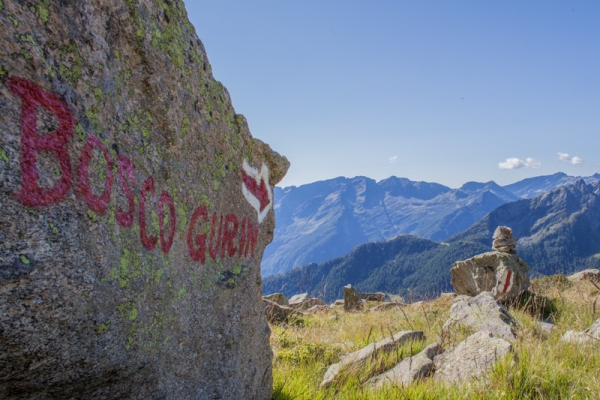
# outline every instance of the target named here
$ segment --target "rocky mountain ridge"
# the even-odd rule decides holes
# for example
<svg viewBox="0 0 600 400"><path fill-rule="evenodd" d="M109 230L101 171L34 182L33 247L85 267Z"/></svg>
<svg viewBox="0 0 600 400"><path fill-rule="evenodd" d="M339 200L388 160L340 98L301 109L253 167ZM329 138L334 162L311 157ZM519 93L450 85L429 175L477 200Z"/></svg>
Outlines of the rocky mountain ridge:
<svg viewBox="0 0 600 400"><path fill-rule="evenodd" d="M277 221L274 241L266 248L261 267L263 277L281 273L311 262L323 262L329 259L346 254L359 244L374 241L384 241L400 234L408 234L436 241L442 241L465 230L491 211L502 205L576 181L578 177L570 177L563 173L531 178L503 187L491 181L486 183L468 182L456 190L436 183L417 182L404 178L393 177L377 182L366 177L338 178L295 187L275 188L275 210ZM584 178L588 182L598 181L600 174Z"/></svg>
<svg viewBox="0 0 600 400"><path fill-rule="evenodd" d="M430 297L449 290L450 267L454 261L462 260L490 250L490 240L496 226L512 226L515 237L521 238L517 246L519 255L531 266L533 275L571 272L600 266L600 181L587 184L581 179L575 184L559 187L537 197L504 204L464 231L441 243L408 235L400 235L387 241L366 243L358 246L345 256L334 258L321 263L312 263L285 273L263 279L263 293L283 291L287 295L304 292L320 296L328 301L341 297L341 290L331 290L350 283L360 291L397 293L406 297Z"/></svg>

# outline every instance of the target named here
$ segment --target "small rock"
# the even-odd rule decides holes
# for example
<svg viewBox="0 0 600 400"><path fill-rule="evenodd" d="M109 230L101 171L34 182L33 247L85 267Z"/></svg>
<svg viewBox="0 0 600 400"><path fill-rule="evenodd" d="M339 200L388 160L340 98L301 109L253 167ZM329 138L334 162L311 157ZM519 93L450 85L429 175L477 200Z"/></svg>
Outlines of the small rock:
<svg viewBox="0 0 600 400"><path fill-rule="evenodd" d="M408 357L403 360L392 369L382 374L372 378L366 384L373 388L380 388L386 384L390 384L396 386L407 386L413 383L414 381L428 377L432 374L434 366L433 358L442 352L441 346L437 343L432 343L415 356Z"/></svg>
<svg viewBox="0 0 600 400"><path fill-rule="evenodd" d="M289 306L292 307L296 305L298 305L310 298L312 297L307 294L309 293L304 293L300 294L297 294L291 297L288 301Z"/></svg>
<svg viewBox="0 0 600 400"><path fill-rule="evenodd" d="M555 324L544 321L539 321L539 328L542 333L547 334L549 335L556 326Z"/></svg>
<svg viewBox="0 0 600 400"><path fill-rule="evenodd" d="M383 303L378 305L371 308L366 311L368 312L372 312L383 311L395 308L399 308L404 304L393 302L385 302Z"/></svg>
<svg viewBox="0 0 600 400"><path fill-rule="evenodd" d="M347 368L360 366L371 357L376 357L378 354L393 351L407 341L426 340L422 331L402 331L397 333L391 338L386 338L376 343L367 346L354 352L342 355L339 362L331 365L324 375L324 379L321 383L321 387L329 386L336 378L341 371Z"/></svg>
<svg viewBox="0 0 600 400"><path fill-rule="evenodd" d="M306 310L316 305L323 305L325 304L322 300L309 296L307 292L302 294L296 295L289 299L289 306L294 309L299 310Z"/></svg>
<svg viewBox="0 0 600 400"><path fill-rule="evenodd" d="M488 292L483 292L477 296L465 301L461 301L453 304L450 310L450 317L444 325L443 329L446 330L450 328L454 325L472 327L479 331L484 330L488 331L496 337L502 338L512 342L516 340L514 329L516 322L505 307L497 303L494 297Z"/></svg>
<svg viewBox="0 0 600 400"><path fill-rule="evenodd" d="M339 305L343 306L344 304L344 300L342 299L336 299L333 305L336 306L341 306Z"/></svg>
<svg viewBox="0 0 600 400"><path fill-rule="evenodd" d="M289 307L280 305L272 301L263 298L263 309L266 315L269 322L274 323L286 322L291 315L301 315L303 314Z"/></svg>
<svg viewBox="0 0 600 400"><path fill-rule="evenodd" d="M368 301L375 301L382 302L384 301L386 297L385 293L377 292L379 293L360 293L361 300L362 299Z"/></svg>
<svg viewBox="0 0 600 400"><path fill-rule="evenodd" d="M576 273L569 276L568 277L569 280L574 282L576 281L587 280L596 283L600 283L600 270L596 269L587 269Z"/></svg>
<svg viewBox="0 0 600 400"><path fill-rule="evenodd" d="M321 313L328 312L332 311L331 307L327 305L321 305L317 304L309 308L305 311L305 313L310 314Z"/></svg>
<svg viewBox="0 0 600 400"><path fill-rule="evenodd" d="M452 348L439 355L434 358L435 372L433 376L435 380L450 383L459 383L469 380L474 377L483 377L491 368L497 360L501 359L512 350L512 345L507 341L501 338L494 337L490 332L485 331L481 331L472 335Z"/></svg>
<svg viewBox="0 0 600 400"><path fill-rule="evenodd" d="M283 306L289 306L289 303L287 297L282 293L275 293L265 296L263 296L263 299L269 300Z"/></svg>
<svg viewBox="0 0 600 400"><path fill-rule="evenodd" d="M356 311L362 309L362 305L360 293L349 284L349 285L344 286L344 309L347 311Z"/></svg>
<svg viewBox="0 0 600 400"><path fill-rule="evenodd" d="M600 344L600 319L597 319L590 328L582 332L572 330L568 330L561 339L561 341L579 344L593 344L591 343Z"/></svg>

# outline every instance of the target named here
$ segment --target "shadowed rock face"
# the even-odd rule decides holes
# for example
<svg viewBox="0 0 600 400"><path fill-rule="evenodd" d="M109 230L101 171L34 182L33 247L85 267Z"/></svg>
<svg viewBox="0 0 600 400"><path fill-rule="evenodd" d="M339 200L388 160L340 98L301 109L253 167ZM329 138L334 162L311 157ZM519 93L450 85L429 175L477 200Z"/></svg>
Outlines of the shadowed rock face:
<svg viewBox="0 0 600 400"><path fill-rule="evenodd" d="M271 354L268 341L269 331L261 302L260 260L274 228L272 187L285 175L289 163L265 144L252 138L244 117L235 113L226 89L214 79L204 49L188 20L182 1L116 0L65 2L3 0L0 4L0 321L0 398L245 398L270 398L271 389Z"/></svg>

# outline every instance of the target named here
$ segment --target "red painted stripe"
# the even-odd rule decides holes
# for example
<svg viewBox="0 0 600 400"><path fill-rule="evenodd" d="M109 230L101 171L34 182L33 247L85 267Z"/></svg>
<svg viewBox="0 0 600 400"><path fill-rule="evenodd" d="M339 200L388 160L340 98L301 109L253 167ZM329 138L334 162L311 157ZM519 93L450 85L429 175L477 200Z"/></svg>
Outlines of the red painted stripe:
<svg viewBox="0 0 600 400"><path fill-rule="evenodd" d="M503 292L505 292L507 291L510 284L510 280L512 273L512 271L508 271L506 281L503 290Z"/></svg>

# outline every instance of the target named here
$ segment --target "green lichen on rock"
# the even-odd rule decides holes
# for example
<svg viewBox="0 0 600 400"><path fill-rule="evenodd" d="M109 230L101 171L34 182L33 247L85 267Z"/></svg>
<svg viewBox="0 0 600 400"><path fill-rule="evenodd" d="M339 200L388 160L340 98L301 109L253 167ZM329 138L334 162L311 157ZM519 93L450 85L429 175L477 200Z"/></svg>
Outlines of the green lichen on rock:
<svg viewBox="0 0 600 400"><path fill-rule="evenodd" d="M78 82L82 75L82 70L83 60L74 41L70 41L69 44L64 45L59 48L59 55L63 62L59 67L59 74L74 87L76 87Z"/></svg>
<svg viewBox="0 0 600 400"><path fill-rule="evenodd" d="M43 23L47 23L49 18L49 12L50 0L40 0L37 5L37 9L39 16Z"/></svg>
<svg viewBox="0 0 600 400"><path fill-rule="evenodd" d="M9 159L6 152L3 148L0 147L0 160L1 160L8 164L9 163Z"/></svg>
<svg viewBox="0 0 600 400"><path fill-rule="evenodd" d="M99 87L94 87L93 86L92 91L97 102L100 102L104 100L104 95L102 89Z"/></svg>

